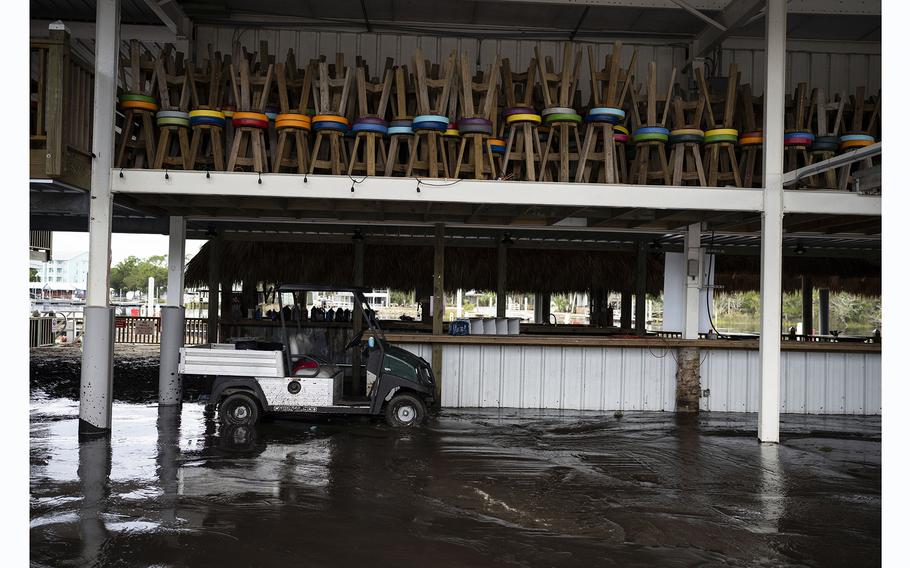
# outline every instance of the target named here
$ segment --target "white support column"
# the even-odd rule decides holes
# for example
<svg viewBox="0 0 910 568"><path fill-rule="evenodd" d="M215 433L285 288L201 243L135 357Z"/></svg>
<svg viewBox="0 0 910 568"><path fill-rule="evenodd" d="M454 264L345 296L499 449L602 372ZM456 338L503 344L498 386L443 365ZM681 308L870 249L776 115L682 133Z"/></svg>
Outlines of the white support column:
<svg viewBox="0 0 910 568"><path fill-rule="evenodd" d="M177 372L178 364L179 350L183 345L185 325L185 308L183 304L185 243L185 217L173 216L169 220L169 241L167 290L166 305L161 308L161 326L159 380L159 406L176 405L182 403L182 382Z"/></svg>
<svg viewBox="0 0 910 568"><path fill-rule="evenodd" d="M698 339L700 319L700 295L702 280L701 227L700 222L688 225L685 241L685 262L684 266L686 287L685 292L685 307L683 333L683 339Z"/></svg>
<svg viewBox="0 0 910 568"><path fill-rule="evenodd" d="M95 157L92 166L89 230L89 267L87 284L80 393L79 434L110 431L111 426L113 364L113 310L109 304L110 245L112 217L111 171L113 163L116 91L119 48L120 0L96 0L95 66L92 151Z"/></svg>
<svg viewBox="0 0 910 568"><path fill-rule="evenodd" d="M761 257L761 320L759 357L760 361L760 395L758 434L759 441L774 443L779 441L780 387L781 300L782 254L784 97L786 70L786 0L768 0L766 14L766 86L765 90L763 167L764 209L762 216Z"/></svg>

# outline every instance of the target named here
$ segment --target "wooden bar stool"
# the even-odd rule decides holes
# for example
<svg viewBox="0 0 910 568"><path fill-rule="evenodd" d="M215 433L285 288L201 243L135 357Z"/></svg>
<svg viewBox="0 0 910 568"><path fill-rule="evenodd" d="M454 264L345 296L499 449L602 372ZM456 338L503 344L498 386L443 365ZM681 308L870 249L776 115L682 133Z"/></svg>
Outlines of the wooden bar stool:
<svg viewBox="0 0 910 568"><path fill-rule="evenodd" d="M389 125L388 134L390 139L384 174L390 176L397 174L404 175L407 170L411 147L414 143L413 116L408 105L409 99L413 97L413 92L409 93L408 85L411 81L406 66L396 66L394 70L394 97L392 101L392 119Z"/></svg>
<svg viewBox="0 0 910 568"><path fill-rule="evenodd" d="M852 104L847 108L852 108L851 117L844 123L849 125L849 131L845 126L845 131L839 138L839 144L838 148L840 152L847 152L871 145L875 143L881 108L881 92L866 102L865 97L865 87L861 86L856 89L856 94L852 98ZM844 166L840 169L838 180L838 189L847 191L854 179L853 174L856 170L874 167L875 163L872 158L867 158L861 161Z"/></svg>
<svg viewBox="0 0 910 568"><path fill-rule="evenodd" d="M388 124L385 119L391 89L393 72L391 59L387 59L381 82L367 80L366 65L358 66L356 75L357 91L358 116L353 125L353 130L355 137L354 145L351 153L348 174L356 173L371 176L377 175L377 171L384 172L387 159L384 137L388 134ZM379 97L374 96L378 93Z"/></svg>
<svg viewBox="0 0 910 568"><path fill-rule="evenodd" d="M740 146L740 155L739 159L741 180L744 188L762 187L762 162L763 140L762 120L763 112L763 97L753 97L750 84L743 84L740 90L740 98L742 110L739 128L740 132L739 142Z"/></svg>
<svg viewBox="0 0 910 568"><path fill-rule="evenodd" d="M276 64L276 70L280 107L280 113L276 118L277 142L272 157L272 172L288 171L303 174L307 173L310 159L309 148L309 135L312 125L312 117L305 113L309 105L315 67L313 63L308 64L302 76L298 72L293 50L289 49L285 63Z"/></svg>
<svg viewBox="0 0 910 568"><path fill-rule="evenodd" d="M843 122L844 107L846 102L846 93L837 97L832 101L828 101L824 89L814 89L810 96L812 103L810 110L809 125L815 115L815 138L809 150L809 163L811 164L835 157L838 147L838 135L841 131ZM809 180L810 186L818 188L837 189L837 173L835 169L830 169L817 176L811 176Z"/></svg>
<svg viewBox="0 0 910 568"><path fill-rule="evenodd" d="M583 146L580 154L575 181L580 182L587 182L592 179L601 183L620 183L626 179L625 147L614 138L614 125L621 124L625 121L624 101L632 79L632 72L637 56L637 50L634 50L629 64L624 71L621 67L622 42L615 42L611 54L606 56L604 71L597 72L593 48L588 45L588 57L591 79L591 107L584 118L587 123Z"/></svg>
<svg viewBox="0 0 910 568"><path fill-rule="evenodd" d="M117 153L116 168L147 168L153 166L157 148L153 118L159 109L158 101L153 95L156 84L156 75L155 62L148 53L142 54L139 40L130 40L130 55L128 59L122 59L120 67L121 81L126 92L119 96L119 107L125 112ZM126 71L128 67L130 71L130 80L127 86Z"/></svg>
<svg viewBox="0 0 910 568"><path fill-rule="evenodd" d="M205 67L197 70L191 65L187 65L187 75L191 98L192 109L189 113L189 119L192 132L189 162L190 168L197 169L225 171L225 150L224 139L225 117L220 108L223 94L224 80L224 72L223 61L220 53L213 53L209 44L209 56Z"/></svg>
<svg viewBox="0 0 910 568"><path fill-rule="evenodd" d="M542 121L541 117L533 107L533 98L536 82L537 60L532 58L525 73L516 73L511 71L509 59L502 60L502 76L505 104L502 115L508 133L500 176L529 181L537 181L538 163L541 157L541 146L537 130Z"/></svg>
<svg viewBox="0 0 910 568"><path fill-rule="evenodd" d="M334 68L334 77L330 77L328 65L324 60L318 63L319 74L317 85L316 109L317 113L313 118L313 126L316 136L309 173L321 172L339 175L347 173L348 154L343 135L350 129L350 121L345 115L352 78L351 70L341 64L336 64Z"/></svg>
<svg viewBox="0 0 910 568"><path fill-rule="evenodd" d="M705 133L700 129L702 122L705 102L704 97L699 97L694 101L685 101L679 95L672 100L674 130L669 133L669 141L671 145L670 163L672 172L671 179L671 184L675 186L688 185L707 186L702 159L702 145L705 139Z"/></svg>
<svg viewBox="0 0 910 568"><path fill-rule="evenodd" d="M189 138L190 119L188 111L191 90L186 69L183 64L183 57L181 53L174 54L172 46L166 44L162 49L155 63L161 109L156 115L156 121L159 128L159 134L154 169L182 169L187 170L192 168Z"/></svg>
<svg viewBox="0 0 910 568"><path fill-rule="evenodd" d="M235 131L226 170L233 172L241 168L249 168L255 172L268 171L268 158L265 138L269 127L269 121L264 111L275 68L270 64L266 66L265 74L252 76L249 57L243 56L240 61L240 69L238 75L233 64L230 65L231 85L238 110L233 111L231 121Z"/></svg>
<svg viewBox="0 0 910 568"><path fill-rule="evenodd" d="M552 60L549 56L545 59L541 58L537 46L535 52L541 77L541 88L545 107L541 113L548 130L540 165L539 181L569 182L572 176L573 164L577 164L582 146L579 135L578 126L582 119L575 109L570 106L575 102L578 76L581 60L581 49L575 50L574 63L572 58L573 48L572 42L566 42L563 47L563 59L561 72L557 73L553 70Z"/></svg>
<svg viewBox="0 0 910 568"><path fill-rule="evenodd" d="M472 80L467 57L462 55L459 66L460 74L460 101L463 115L458 122L458 129L461 139L453 176L458 179L463 167L466 171L469 179L489 179L497 177L500 171L496 168L493 149L489 143L494 131L493 117L496 105L496 89L500 72L500 59L498 54L495 61L476 82ZM505 149L503 144L497 144L497 149ZM469 155L465 156L465 150L470 145Z"/></svg>
<svg viewBox="0 0 910 568"><path fill-rule="evenodd" d="M670 105L670 99L675 79L676 69L672 69L666 97L663 101L663 112L658 120L657 78L656 63L652 61L649 65L648 88L647 97L644 103L645 117L642 121L641 109L638 103L635 90L631 91L634 130L632 136L632 141L635 145L635 159L630 171L630 182L634 184L647 185L652 183L669 185L671 181L668 161L666 153L666 144L669 140L669 129L665 128Z"/></svg>
<svg viewBox="0 0 910 568"><path fill-rule="evenodd" d="M801 82L797 86L792 102L791 112L784 115L786 120L784 142L785 164L785 171L791 171L810 164L808 148L814 143L815 135L809 126L810 120L808 89L807 83Z"/></svg>
<svg viewBox="0 0 910 568"><path fill-rule="evenodd" d="M417 116L415 116L412 126L414 133L414 138L405 175L409 177L421 174L426 177L436 178L441 176L449 177L449 165L446 157L443 136L449 125L447 110L455 63L455 50L450 54L439 78L433 79L428 77L427 63L419 47L415 52L414 63L416 82Z"/></svg>
<svg viewBox="0 0 910 568"><path fill-rule="evenodd" d="M459 89L454 88L450 90L450 99L448 107L448 117L449 121L447 129L443 134L443 141L444 151L448 164L456 164L461 141L461 135L458 129L458 122L457 118L459 105Z"/></svg>
<svg viewBox="0 0 910 568"><path fill-rule="evenodd" d="M705 134L705 155L704 159L707 163L707 184L712 187L731 182L737 187L742 187L735 147L739 139L739 133L734 127L738 78L736 63L730 65L725 94L713 101L701 68L697 66L695 73L698 85L705 100L705 112L707 128ZM712 107L712 101L722 106L722 119L719 123L715 121L715 113Z"/></svg>

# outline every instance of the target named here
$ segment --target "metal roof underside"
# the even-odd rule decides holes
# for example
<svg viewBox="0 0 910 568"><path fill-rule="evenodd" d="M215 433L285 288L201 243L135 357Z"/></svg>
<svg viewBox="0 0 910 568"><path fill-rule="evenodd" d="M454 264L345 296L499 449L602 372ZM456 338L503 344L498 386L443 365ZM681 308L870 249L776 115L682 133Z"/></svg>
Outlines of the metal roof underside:
<svg viewBox="0 0 910 568"><path fill-rule="evenodd" d="M178 5L195 24L223 25L241 27L282 27L331 29L424 35L496 37L515 39L523 36L554 39L610 37L649 38L687 41L706 28L705 21L671 0L407 0L334 0L330 2L289 0L170 0ZM793 0L789 3L788 36L792 39L858 41L881 41L881 2L870 0ZM95 17L95 4L90 0L30 0L31 19L93 22ZM145 0L122 0L121 19L124 24L161 24ZM715 20L727 4L726 0L688 0L685 4L699 8L704 16ZM758 15L733 34L743 37L763 37L765 20Z"/></svg>

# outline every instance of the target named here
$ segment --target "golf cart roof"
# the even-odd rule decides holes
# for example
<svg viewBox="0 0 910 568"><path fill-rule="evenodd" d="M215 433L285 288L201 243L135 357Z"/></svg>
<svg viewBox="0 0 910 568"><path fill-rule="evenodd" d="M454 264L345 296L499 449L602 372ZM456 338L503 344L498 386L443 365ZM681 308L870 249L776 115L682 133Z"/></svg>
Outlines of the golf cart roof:
<svg viewBox="0 0 910 568"><path fill-rule="evenodd" d="M280 292L311 291L324 292L358 292L362 293L371 292L370 288L354 286L337 286L317 284L280 284L275 288Z"/></svg>

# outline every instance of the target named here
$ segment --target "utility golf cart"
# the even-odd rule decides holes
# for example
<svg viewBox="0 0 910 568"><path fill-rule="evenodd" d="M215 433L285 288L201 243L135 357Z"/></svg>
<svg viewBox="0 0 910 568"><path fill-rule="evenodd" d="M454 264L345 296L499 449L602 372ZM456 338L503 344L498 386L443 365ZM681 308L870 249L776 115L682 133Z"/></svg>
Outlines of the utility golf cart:
<svg viewBox="0 0 910 568"><path fill-rule="evenodd" d="M291 284L276 286L281 324L281 343L250 341L181 348L178 370L182 374L215 376L209 403L217 405L222 423L229 425L254 425L264 414L275 414L305 416L337 414L356 415L384 415L390 425L398 427L417 426L423 421L434 396L435 378L429 364L423 359L401 348L388 343L364 294L365 288ZM307 292L350 293L353 297L355 319L360 305L364 327L352 321L353 337L344 347L343 359L350 353L351 364L329 362L322 354L306 353L298 323L296 335L290 338L282 298L286 294L305 297ZM345 378L356 373L366 378L366 395L344 394ZM366 330L370 337L363 341Z"/></svg>

